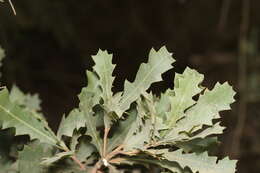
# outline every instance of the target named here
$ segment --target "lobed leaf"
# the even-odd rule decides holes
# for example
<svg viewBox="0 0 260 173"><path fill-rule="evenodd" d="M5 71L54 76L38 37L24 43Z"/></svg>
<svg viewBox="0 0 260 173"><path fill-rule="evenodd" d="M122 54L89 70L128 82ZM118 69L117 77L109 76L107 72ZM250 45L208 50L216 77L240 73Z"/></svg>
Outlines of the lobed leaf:
<svg viewBox="0 0 260 173"><path fill-rule="evenodd" d="M59 141L53 133L53 132L49 130L50 129L46 127L46 123L44 122L40 119L38 119L32 115L32 113L21 108L16 104L11 102L9 96L8 89L4 89L0 91L0 120L2 123L2 128L4 129L8 128L15 127L16 131L16 135L28 135L33 139L38 139L42 142L54 145L56 145Z"/></svg>
<svg viewBox="0 0 260 173"><path fill-rule="evenodd" d="M182 150L178 150L173 152L169 152L165 151L163 155L166 159L170 161L177 162L182 168L189 167L192 171L194 173L198 172L199 173L224 173L222 172L229 173L235 173L236 169L236 162L238 161L232 160L227 159L229 158L225 158L222 160L218 160L217 162L217 157L213 157L209 156L206 152L198 154L194 153L188 154L184 154Z"/></svg>
<svg viewBox="0 0 260 173"><path fill-rule="evenodd" d="M185 116L185 115L184 111L188 108L196 103L197 102L193 100L193 97L201 92L203 88L199 86L202 82L204 77L201 73L200 75L196 70L191 69L187 67L183 73L184 74L177 74L175 75L174 84L174 95L169 95L171 110L170 112L167 112L167 124L170 128L174 127L177 121ZM169 93L171 92L166 92Z"/></svg>
<svg viewBox="0 0 260 173"><path fill-rule="evenodd" d="M68 117L63 116L62 120L59 127L57 134L57 135L60 140L63 135L71 137L73 136L73 133L75 129L78 130L82 127L85 127L86 125L86 118L83 112L81 112L77 109L74 109L69 113Z"/></svg>
<svg viewBox="0 0 260 173"><path fill-rule="evenodd" d="M181 132L185 132L191 134L196 131L202 128L203 125L213 126L208 129L203 133L201 135L205 137L211 134L218 134L224 130L219 124L213 125L211 120L220 118L218 113L221 111L230 109L230 104L234 102L234 98L235 93L232 88L228 83L221 84L217 83L212 91L206 90L203 95L200 96L198 102L194 106L187 110L186 115L183 119L179 120L174 128L170 129L164 137L165 141L169 140L173 141L173 140L177 141L189 136L184 133L180 134Z"/></svg>
<svg viewBox="0 0 260 173"><path fill-rule="evenodd" d="M45 173L49 172L47 167L41 165L42 158L51 156L52 152L50 147L46 145L42 144L37 144L35 145L25 146L23 150L19 153L18 162L19 162L18 166L20 173L26 173L30 172L35 173Z"/></svg>
<svg viewBox="0 0 260 173"><path fill-rule="evenodd" d="M98 55L92 56L92 57L95 63L95 66L93 67L94 71L98 74L99 78L99 82L102 89L102 95L101 93L104 103L104 107L107 112L109 112L113 111L113 105L114 107L113 100L113 95L112 90L114 78L112 75L114 70L115 66L116 65L112 64L112 54L108 54L108 52L106 51L99 50L97 54Z"/></svg>
<svg viewBox="0 0 260 173"><path fill-rule="evenodd" d="M119 117L121 117L123 112L129 109L131 103L137 100L141 94L147 90L150 86L152 83L157 82L162 80L161 75L170 69L173 66L171 64L175 61L167 50L166 47L162 47L157 53L153 48L150 52L149 55L148 63L142 63L136 75L136 77L133 83L126 81L124 87L124 91L121 99L119 103L120 107L120 109L116 112Z"/></svg>

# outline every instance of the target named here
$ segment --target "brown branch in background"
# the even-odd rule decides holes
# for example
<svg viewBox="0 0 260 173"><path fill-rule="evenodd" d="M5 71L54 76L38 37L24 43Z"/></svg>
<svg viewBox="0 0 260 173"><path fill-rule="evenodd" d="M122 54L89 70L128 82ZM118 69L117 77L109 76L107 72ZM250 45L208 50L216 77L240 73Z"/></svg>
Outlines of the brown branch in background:
<svg viewBox="0 0 260 173"><path fill-rule="evenodd" d="M11 0L8 0L14 14L15 15L16 15L16 11L13 4Z"/></svg>
<svg viewBox="0 0 260 173"><path fill-rule="evenodd" d="M220 13L220 17L218 25L218 30L219 32L223 31L226 25L227 21L230 8L231 4L231 0L223 0L223 1Z"/></svg>
<svg viewBox="0 0 260 173"><path fill-rule="evenodd" d="M247 39L249 25L250 13L250 0L243 0L242 8L242 21L240 26L239 45L239 50L238 79L239 93L240 97L239 99L238 116L237 125L234 133L234 137L233 137L231 154L236 157L239 157L240 153L240 146L241 138L243 131L245 123L247 110L247 85L246 87L247 79L247 67L248 47Z"/></svg>

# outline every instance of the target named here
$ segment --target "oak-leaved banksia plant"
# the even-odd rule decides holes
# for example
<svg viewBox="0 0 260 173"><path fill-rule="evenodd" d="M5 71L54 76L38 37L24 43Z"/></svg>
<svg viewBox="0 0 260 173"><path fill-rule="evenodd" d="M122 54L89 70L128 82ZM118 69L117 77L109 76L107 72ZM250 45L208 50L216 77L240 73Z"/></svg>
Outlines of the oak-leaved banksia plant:
<svg viewBox="0 0 260 173"><path fill-rule="evenodd" d="M15 86L9 91L5 88L1 89L0 94L0 143L4 143L18 135L26 135L30 137L25 145L15 143L10 145L9 150L4 152L0 150L0 173L113 173L131 172L135 169L140 168L144 171L150 172L152 168L154 172L175 173L236 173L236 161L228 158L219 159L208 154L211 147L215 147L218 142L216 135L222 134L225 128L220 125L220 117L219 112L230 109L230 105L234 102L235 93L229 83L217 84L210 90L201 86L204 76L196 71L187 67L182 74L176 74L173 83L173 89L169 89L157 96L147 91L151 84L162 80L162 74L171 69L174 61L172 54L167 51L166 47L162 47L158 51L151 49L147 63L142 63L133 82L125 81L123 92L113 93L112 90L114 79L113 73L115 66L112 62L112 55L105 51L99 50L97 54L92 57L95 63L92 70L86 72L88 85L84 87L78 97L80 102L78 108L73 109L67 116L63 116L57 134L53 132L41 112L40 103L38 95L25 94ZM5 133L9 133L9 137L4 138Z"/></svg>

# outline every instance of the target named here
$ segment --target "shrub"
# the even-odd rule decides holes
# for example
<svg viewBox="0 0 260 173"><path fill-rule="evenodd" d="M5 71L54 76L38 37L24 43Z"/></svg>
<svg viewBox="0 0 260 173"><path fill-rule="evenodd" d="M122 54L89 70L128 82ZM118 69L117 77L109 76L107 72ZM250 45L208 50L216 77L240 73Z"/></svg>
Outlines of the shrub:
<svg viewBox="0 0 260 173"><path fill-rule="evenodd" d="M212 148L217 147L218 141L216 135L223 133L224 128L220 124L220 111L229 110L235 93L228 83L217 83L212 90L201 86L204 76L196 71L187 67L182 74L176 74L174 80L174 89L169 89L157 96L147 91L151 84L162 80L161 75L170 69L175 61L164 46L157 51L150 49L148 62L141 65L133 82L125 81L124 91L116 93L112 92L114 78L113 73L115 66L112 62L112 55L105 51L99 50L96 56L92 56L95 63L93 70L86 72L88 84L78 96L80 102L78 108L73 109L68 116L62 118L57 134L51 130L41 111L38 95L25 94L15 86L9 92L7 88L3 88L0 92L0 119L2 130L0 134L1 141L0 156L0 170L4 173L18 172L23 173L73 173L88 172L92 173L132 171L138 167L148 171L155 165L158 172L192 173L234 173L236 169L236 161L227 158L219 159L213 156L209 156L208 151ZM25 135L29 136L25 145L13 142L16 135ZM143 165L143 167L136 166Z"/></svg>

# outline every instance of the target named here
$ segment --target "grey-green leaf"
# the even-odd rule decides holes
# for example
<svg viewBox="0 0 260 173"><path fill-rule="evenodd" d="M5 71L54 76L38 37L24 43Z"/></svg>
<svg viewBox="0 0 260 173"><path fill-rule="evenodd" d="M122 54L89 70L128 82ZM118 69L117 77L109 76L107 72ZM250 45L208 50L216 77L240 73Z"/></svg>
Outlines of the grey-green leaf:
<svg viewBox="0 0 260 173"><path fill-rule="evenodd" d="M14 103L11 102L9 98L9 94L7 89L4 89L0 91L0 120L2 123L3 129L13 127L15 127L16 131L16 135L28 135L33 139L38 139L42 142L54 145L55 145L60 141L54 135L52 131L51 131L47 128L45 123L40 119L35 118L31 113L31 112L24 110Z"/></svg>
<svg viewBox="0 0 260 173"><path fill-rule="evenodd" d="M20 173L26 173L30 172L35 173L46 173L48 172L48 168L40 164L42 160L43 157L47 157L51 156L51 151L50 147L46 146L42 144L36 144L38 145L25 146L23 150L19 154L19 159L18 157L19 164L18 168L19 168Z"/></svg>
<svg viewBox="0 0 260 173"><path fill-rule="evenodd" d="M112 54L108 54L108 52L106 51L99 50L97 54L98 55L92 56L92 57L95 63L95 65L93 68L98 75L99 77L100 82L100 86L102 89L102 97L104 101L104 106L106 111L110 112L111 110L113 95L112 90L111 90L113 85L114 77L112 76L115 66L116 65L112 64Z"/></svg>
<svg viewBox="0 0 260 173"><path fill-rule="evenodd" d="M162 80L161 75L173 67L172 66L171 64L175 61L167 50L166 47L162 47L159 51L156 52L153 48L150 52L149 55L148 63L142 63L138 71L135 79L133 83L126 81L124 87L124 92L121 99L119 104L120 108L117 112L118 116L121 117L124 111L125 111L129 108L131 103L137 100L139 96L149 88L152 83L157 82Z"/></svg>
<svg viewBox="0 0 260 173"><path fill-rule="evenodd" d="M175 75L174 84L174 94L173 96L169 95L169 97L171 105L171 111L167 113L167 123L169 127L173 127L176 124L177 120L181 119L184 115L185 117L184 111L191 106L196 103L193 99L193 97L201 92L203 88L199 86L203 80L204 76L196 71L191 69L187 67L183 73L184 74L177 74Z"/></svg>
<svg viewBox="0 0 260 173"><path fill-rule="evenodd" d="M182 150L176 150L178 151L170 152L165 152L163 155L166 159L170 161L177 162L182 168L189 167L192 171L194 173L198 172L199 173L235 173L236 169L236 160L230 160L227 158L222 159L224 160L218 160L217 162L217 157L213 157L209 156L206 152L198 154L194 153L188 154L184 154Z"/></svg>
<svg viewBox="0 0 260 173"><path fill-rule="evenodd" d="M60 138L64 135L67 136L72 137L74 129L79 130L79 128L84 127L86 126L86 122L85 124L86 118L83 112L81 112L77 109L73 109L66 118L63 116L62 120L59 127L57 134L58 138Z"/></svg>

